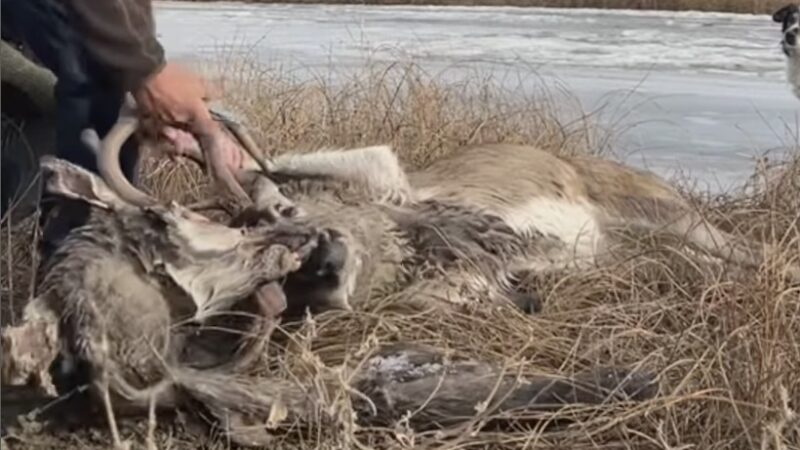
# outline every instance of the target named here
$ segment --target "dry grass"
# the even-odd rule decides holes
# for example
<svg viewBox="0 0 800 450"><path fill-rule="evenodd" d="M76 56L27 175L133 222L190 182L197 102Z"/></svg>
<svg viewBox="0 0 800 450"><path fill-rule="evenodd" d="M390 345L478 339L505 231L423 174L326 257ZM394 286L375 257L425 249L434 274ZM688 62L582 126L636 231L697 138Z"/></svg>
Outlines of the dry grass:
<svg viewBox="0 0 800 450"><path fill-rule="evenodd" d="M682 11L691 10L698 11L767 14L771 14L789 2L785 0L293 0L289 1L277 0L248 0L254 3L292 3L315 4L321 3L336 4L405 5L481 6L551 7L564 8L595 8L618 9L666 10ZM215 1L213 0L184 0L188 1Z"/></svg>
<svg viewBox="0 0 800 450"><path fill-rule="evenodd" d="M545 312L531 319L507 308L449 312L423 309L404 293L374 299L360 312L347 315L333 314L285 329L281 341L290 345L273 346L271 353L282 363L272 368L270 376L293 379L321 397L327 413L338 418L337 426L315 423L304 429L285 430L272 448L471 448L781 450L800 449L800 375L800 289L787 286L779 276L780 269L800 254L800 153L777 168L760 171L746 188L723 198L697 201L713 220L739 232L783 240L785 253L759 271L741 271L709 263L699 256L680 252L669 242L658 240L633 242L620 249L620 263L577 275L532 280L530 284L545 298ZM337 85L321 78L305 83L291 80L285 73L259 70L230 60L223 65L234 75L227 80L230 106L248 117L260 142L271 152L391 142L408 165L421 166L464 143L495 141L535 143L555 152L604 152L611 143L590 121L564 122L560 111L571 99L545 91L530 93L500 90L489 80L470 75L463 83L437 81L413 66L371 67ZM405 341L423 342L462 355L495 361L521 373L567 373L599 364L636 364L658 372L663 386L660 398L640 405L573 408L551 415L547 419L573 418L574 424L558 428L476 433L469 428L446 434L415 434L403 428L365 430L354 427L342 388L329 381L333 378L346 379L352 367L379 344ZM4 243L10 243L2 265L3 303L19 306L29 291L31 261L30 226L3 229ZM204 188L195 170L151 162L147 186L164 196L188 200ZM76 433L53 437L29 436L29 442L57 442L60 447L104 448L108 438ZM157 439L161 448L198 448L198 441L183 441L165 425ZM201 442L211 448L229 448L225 440ZM124 432L144 431L145 423Z"/></svg>

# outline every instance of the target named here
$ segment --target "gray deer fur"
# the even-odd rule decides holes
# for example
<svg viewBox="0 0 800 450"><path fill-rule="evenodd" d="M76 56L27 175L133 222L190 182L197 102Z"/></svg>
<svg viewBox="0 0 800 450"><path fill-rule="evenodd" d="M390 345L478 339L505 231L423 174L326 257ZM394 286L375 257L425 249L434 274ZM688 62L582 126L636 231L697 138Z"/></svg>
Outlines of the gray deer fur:
<svg viewBox="0 0 800 450"><path fill-rule="evenodd" d="M237 229L214 223L175 203L140 207L124 202L96 176L65 161L47 157L42 160L44 187L51 193L86 202L93 208L89 222L71 233L43 267L44 278L35 297L26 306L22 324L2 330L3 376L7 383L22 384L32 380L48 388L48 367L60 356L62 370L72 370L81 363L89 365L91 392L106 410L116 446L123 445L116 423L118 416L142 416L151 407L163 410L201 406L223 427L233 441L243 445L266 445L275 432L252 424L308 423L320 417L319 402L303 387L286 380L245 376L257 363L286 297L274 282L305 266L320 269L311 259L322 241L330 244L329 231L288 223ZM658 392L653 374L614 367L596 369L565 378L541 377L522 381L486 363L463 359L450 360L435 350L410 344L379 349L353 377L353 403L359 424L384 425L400 420L408 411L418 411L409 424L416 429L439 428L463 423L473 416L477 403L488 402L490 413L518 411L549 411L567 404L597 404L612 400L646 400ZM221 319L214 314L248 313L250 318L243 324ZM234 326L227 337L204 326Z"/></svg>
<svg viewBox="0 0 800 450"><path fill-rule="evenodd" d="M665 231L718 258L749 267L758 266L773 249L768 244L750 241L724 232L709 223L671 185L653 174L591 156L561 157L531 146L496 144L465 147L423 169L406 172L389 146L278 155L271 162L269 182L250 183L250 194L259 206L268 209L278 205L296 213L290 220L335 229L334 243L342 255L338 264L325 273L309 274L301 270L289 276L285 288L291 306L319 311L353 307L367 298L367 291L398 283L419 297L452 303L512 301L529 310L536 299L523 297L512 289L517 273L543 273L555 270L582 270L611 258L608 251L615 230ZM787 274L790 280L800 281L800 271L795 264Z"/></svg>
<svg viewBox="0 0 800 450"><path fill-rule="evenodd" d="M299 267L318 241L318 231L293 225L235 229L208 220L175 203L142 208L125 203L96 176L72 163L46 156L42 160L44 184L49 193L85 202L93 207L88 223L73 231L43 266L43 276L35 297L25 307L23 324L3 329L3 371L6 382L24 383L31 378L53 393L47 370L58 357L67 372L82 364L89 366L92 391L109 410L112 396L121 410L146 408L152 395L159 405L175 402L178 388L192 395L193 384L170 378L197 363L214 367L208 371L226 373L258 355L263 339L219 339L215 354L206 354L203 360L182 361L184 352L194 349L190 337L182 337L190 323L201 324L219 321L219 314L249 313L255 319L238 331L268 336L269 323L285 305L282 291L273 283Z"/></svg>

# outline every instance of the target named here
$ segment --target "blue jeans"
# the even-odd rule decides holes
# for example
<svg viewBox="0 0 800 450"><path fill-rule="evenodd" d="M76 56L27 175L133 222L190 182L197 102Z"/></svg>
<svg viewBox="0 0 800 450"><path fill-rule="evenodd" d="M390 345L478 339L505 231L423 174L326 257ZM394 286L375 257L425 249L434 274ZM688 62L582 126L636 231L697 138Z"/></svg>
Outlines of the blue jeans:
<svg viewBox="0 0 800 450"><path fill-rule="evenodd" d="M18 41L36 56L39 62L53 72L57 79L55 94L57 105L57 155L97 173L93 152L81 142L80 133L84 128L94 128L101 137L107 133L116 121L125 93L121 87L113 83L106 74L106 70L94 61L86 51L73 25L71 13L61 0L0 0L2 7L2 23L3 33ZM131 138L121 153L120 162L124 175L136 184L136 168L138 161L138 146Z"/></svg>
<svg viewBox="0 0 800 450"><path fill-rule="evenodd" d="M102 138L115 123L125 95L125 91L111 80L106 69L96 62L86 50L75 28L71 13L62 0L0 0L2 8L2 31L4 39L18 42L34 55L37 62L51 70L57 79L54 93L57 105L56 150L57 156L97 173L94 153L81 141L80 134L85 128L93 128ZM45 253L73 228L84 223L88 210L85 205L77 205L72 202L56 202L44 195L41 203ZM137 169L139 157L138 144L132 137L121 150L120 163L123 173L134 185L138 184ZM58 219L44 226L52 207L63 204L61 213L53 214Z"/></svg>

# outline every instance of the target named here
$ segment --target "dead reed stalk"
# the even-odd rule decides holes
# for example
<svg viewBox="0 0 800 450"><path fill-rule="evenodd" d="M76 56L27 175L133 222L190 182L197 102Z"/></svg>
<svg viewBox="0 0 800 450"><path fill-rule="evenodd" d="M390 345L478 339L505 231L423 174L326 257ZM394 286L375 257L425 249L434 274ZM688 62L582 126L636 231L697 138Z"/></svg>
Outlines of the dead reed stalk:
<svg viewBox="0 0 800 450"><path fill-rule="evenodd" d="M800 153L796 150L780 167L758 173L750 187L720 200L698 202L710 219L728 229L781 241L785 253L758 271L741 271L711 263L698 254L678 252L673 243L658 236L620 246L620 263L572 276L554 276L528 281L545 300L544 312L531 318L508 309L478 309L447 313L421 309L408 292L373 298L364 309L352 314L333 313L282 327L263 373L300 383L321 398L320 423L286 430L272 448L399 448L742 449L800 450L797 413L800 397L800 288L786 285L778 275L791 258L800 258ZM409 165L423 165L465 143L494 141L535 143L555 152L596 152L599 141L590 120L568 123L559 116L560 98L547 92L507 93L485 80L440 83L414 66L370 67L335 84L322 78L300 84L277 72L255 70L243 64L227 66L235 70L226 81L229 106L249 118L259 141L271 152L391 142ZM393 429L362 429L355 425L345 386L355 367L380 344L411 341L436 346L455 356L468 356L505 364L507 374L567 374L598 364L631 364L657 370L665 386L659 398L633 407L611 406L566 409L546 416L548 427L472 433L474 426L451 433L412 433L400 423ZM10 243L2 267L3 321L7 323L10 297L18 308L29 292L32 248L30 225L3 228L3 240ZM194 169L148 161L148 189L186 201L202 192L205 186ZM227 448L225 440L209 442L182 441L166 429L155 438L161 448ZM95 445L78 435L55 435L50 440L64 446ZM486 421L492 411L476 411L476 417ZM338 427L321 420L323 416L337 418Z"/></svg>

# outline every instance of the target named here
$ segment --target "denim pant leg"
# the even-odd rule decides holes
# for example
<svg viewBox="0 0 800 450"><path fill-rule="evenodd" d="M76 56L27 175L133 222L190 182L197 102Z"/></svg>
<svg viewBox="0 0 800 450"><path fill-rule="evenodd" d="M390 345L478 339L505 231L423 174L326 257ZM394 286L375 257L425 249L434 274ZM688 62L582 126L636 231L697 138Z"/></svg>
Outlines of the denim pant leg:
<svg viewBox="0 0 800 450"><path fill-rule="evenodd" d="M31 51L41 63L53 72L57 79L55 94L57 105L57 150L58 156L97 173L94 155L83 143L80 138L81 131L86 128L94 128L100 136L104 136L116 121L125 94L121 87L112 82L103 67L96 63L86 51L78 33L74 29L70 12L61 0L0 0L2 4L2 25L5 33L19 41ZM137 184L136 169L138 158L138 146L134 139L130 139L123 149L120 160L123 172L132 183Z"/></svg>
<svg viewBox="0 0 800 450"><path fill-rule="evenodd" d="M105 70L90 57L73 26L72 17L64 2L57 0L0 0L2 7L2 24L4 34L19 42L35 55L39 62L53 72L57 79L55 90L57 109L56 152L58 156L97 173L95 158L93 153L80 139L82 130L93 127L100 137L105 135L116 121L125 93L109 79ZM41 201L44 257L73 228L85 223L88 209L86 205L76 202L50 198L45 194ZM131 138L122 149L120 160L123 173L133 184L137 184L138 143ZM53 215L53 206L63 205Z"/></svg>

